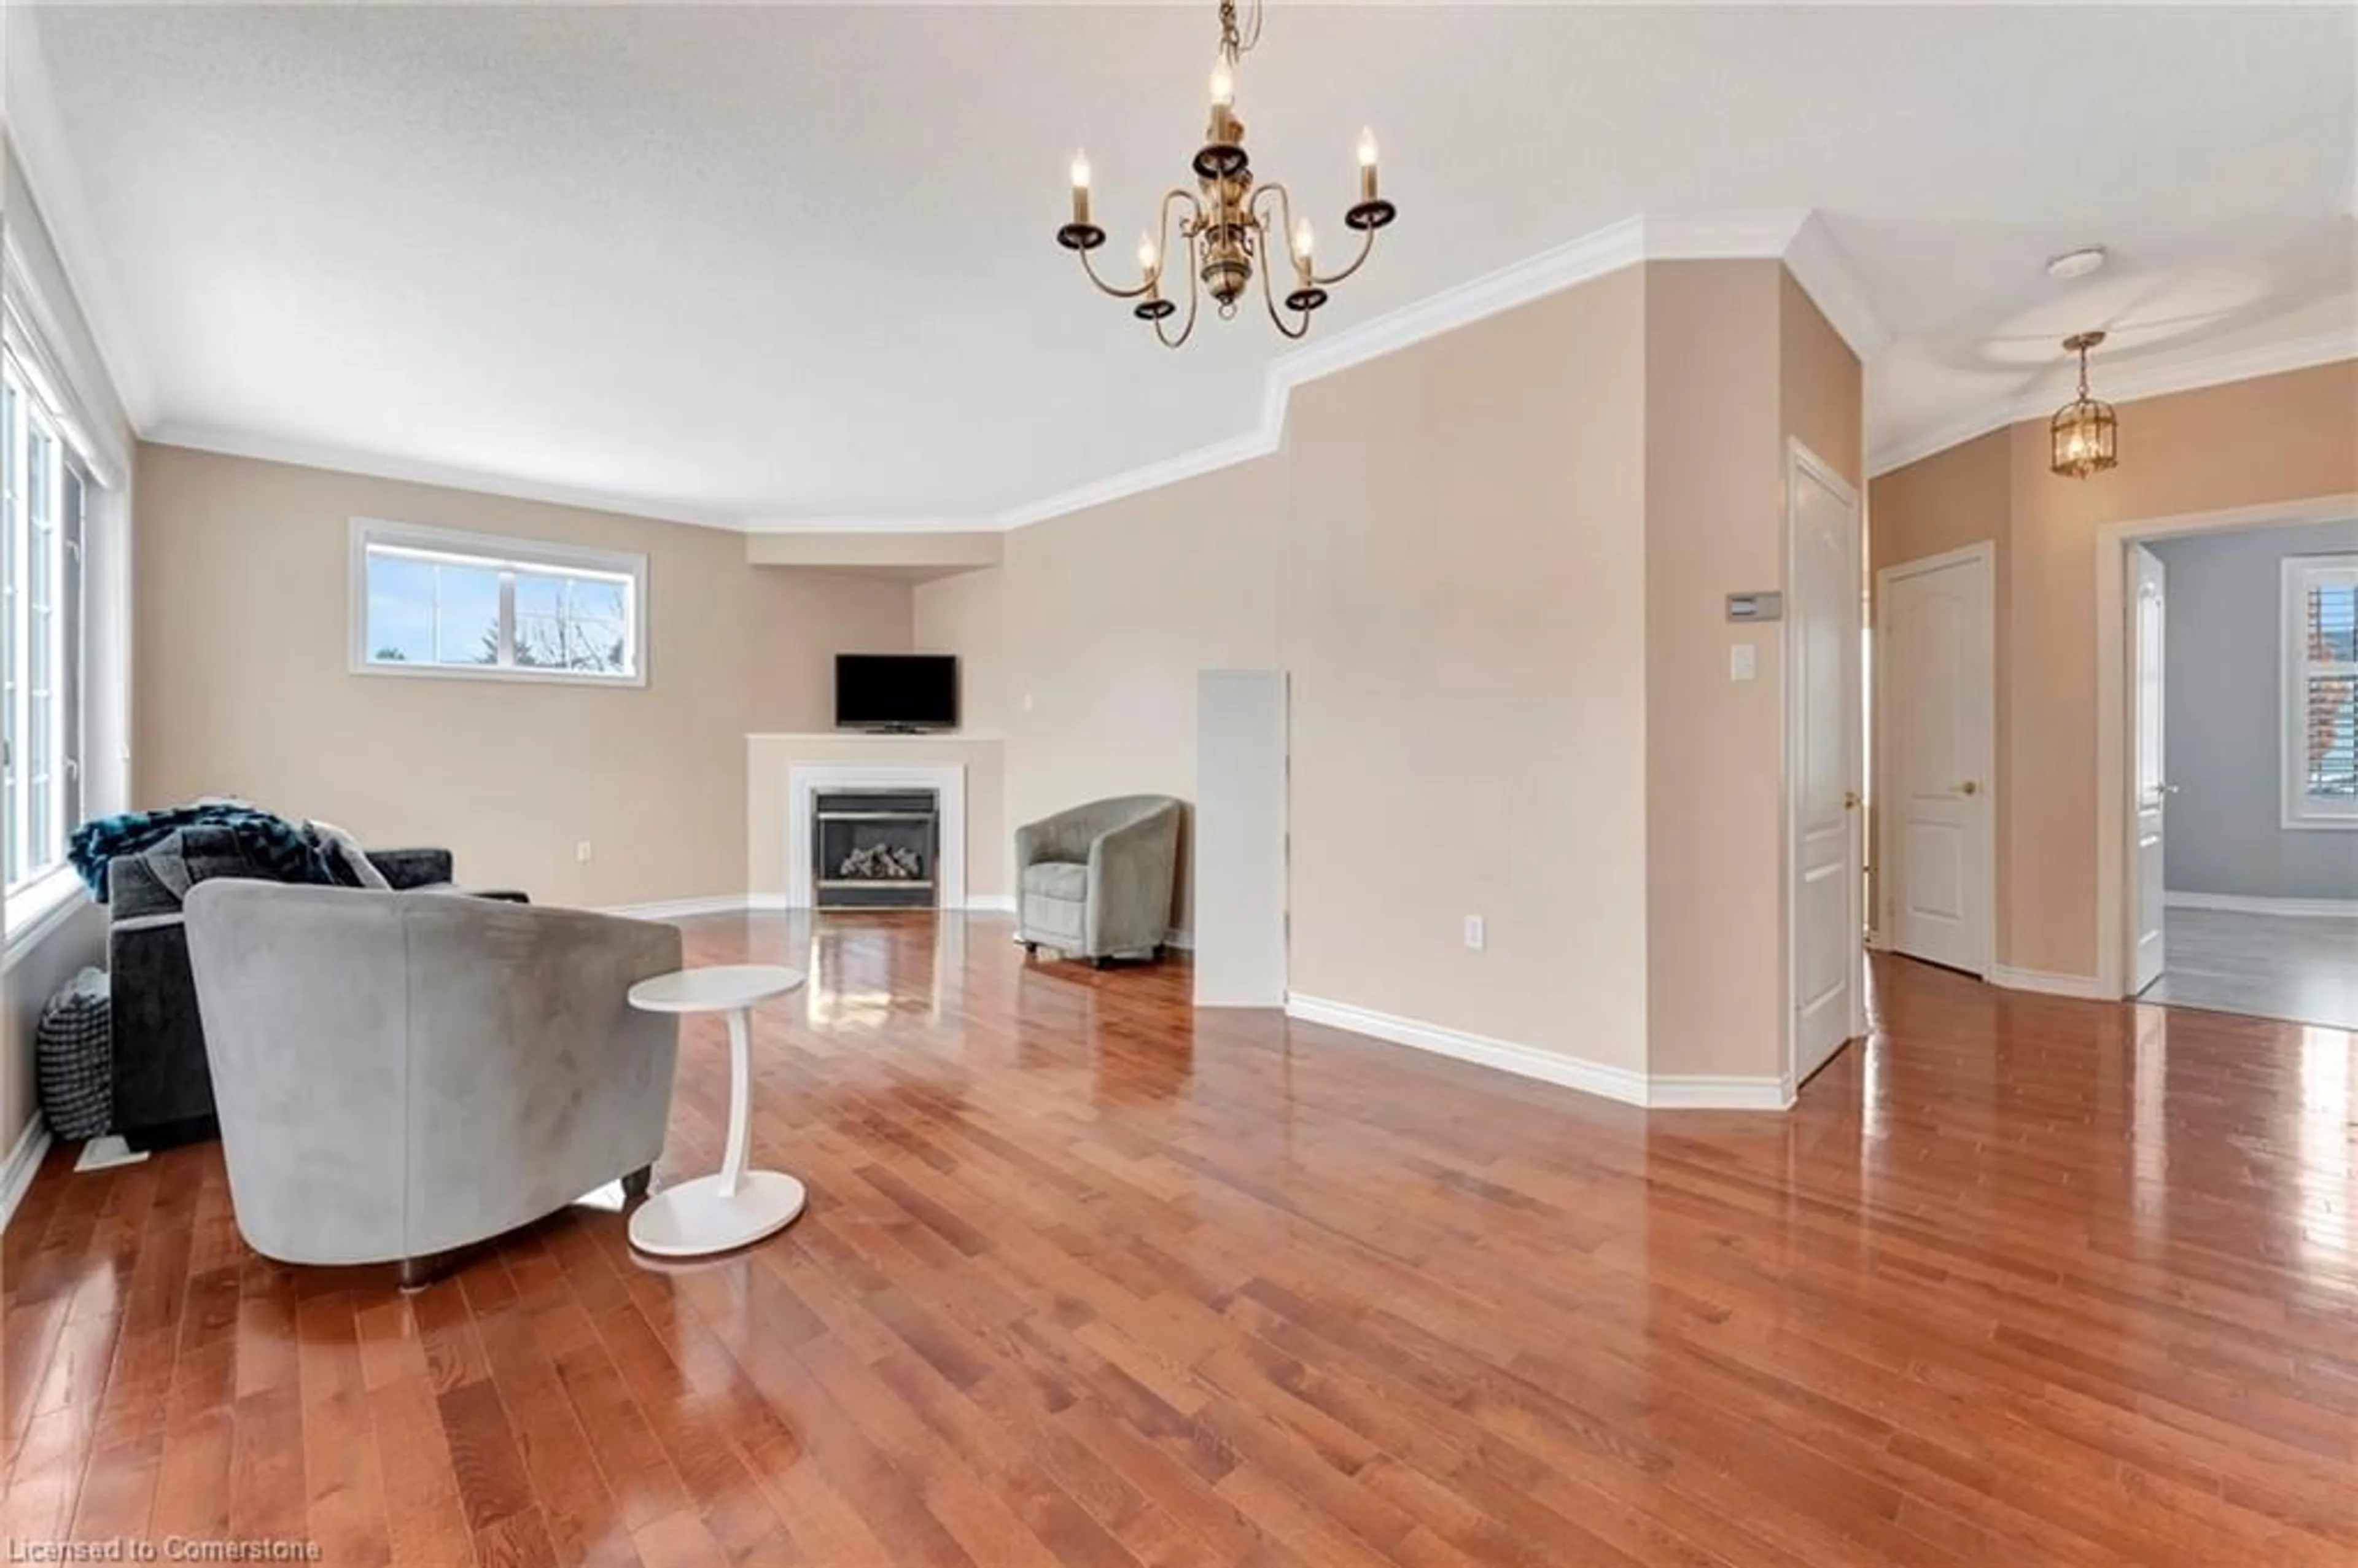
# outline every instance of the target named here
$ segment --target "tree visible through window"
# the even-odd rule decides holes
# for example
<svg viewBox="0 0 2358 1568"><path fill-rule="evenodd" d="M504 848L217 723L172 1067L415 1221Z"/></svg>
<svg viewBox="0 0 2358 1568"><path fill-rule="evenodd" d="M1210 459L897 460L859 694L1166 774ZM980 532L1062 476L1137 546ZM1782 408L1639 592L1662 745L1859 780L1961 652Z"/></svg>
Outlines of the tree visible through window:
<svg viewBox="0 0 2358 1568"><path fill-rule="evenodd" d="M476 538L355 521L363 612L354 633L359 664L389 672L463 674L637 683L641 677L641 603L644 577L644 559L514 541Z"/></svg>
<svg viewBox="0 0 2358 1568"><path fill-rule="evenodd" d="M2285 563L2286 825L2358 827L2358 555L2288 557Z"/></svg>

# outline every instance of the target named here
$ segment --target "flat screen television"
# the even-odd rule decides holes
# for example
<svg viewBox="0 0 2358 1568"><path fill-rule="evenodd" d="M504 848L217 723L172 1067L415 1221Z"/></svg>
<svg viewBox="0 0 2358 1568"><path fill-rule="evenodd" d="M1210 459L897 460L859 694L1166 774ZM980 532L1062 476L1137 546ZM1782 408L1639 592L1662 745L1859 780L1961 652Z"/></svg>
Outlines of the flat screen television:
<svg viewBox="0 0 2358 1568"><path fill-rule="evenodd" d="M957 662L954 655L921 654L844 654L836 656L836 724L838 729L904 732L956 729L957 722Z"/></svg>

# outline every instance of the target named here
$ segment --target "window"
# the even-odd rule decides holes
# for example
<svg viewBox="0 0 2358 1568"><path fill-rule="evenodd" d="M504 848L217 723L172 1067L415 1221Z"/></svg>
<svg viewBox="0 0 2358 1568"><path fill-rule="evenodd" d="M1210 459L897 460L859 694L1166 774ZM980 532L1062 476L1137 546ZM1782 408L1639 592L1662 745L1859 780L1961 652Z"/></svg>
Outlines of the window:
<svg viewBox="0 0 2358 1568"><path fill-rule="evenodd" d="M352 668L358 673L644 685L644 557L356 519L352 521Z"/></svg>
<svg viewBox="0 0 2358 1568"><path fill-rule="evenodd" d="M0 355L0 502L5 503L5 529L0 529L0 602L5 645L0 655L0 814L5 814L5 885L13 923L24 890L63 869L67 836L81 814L81 533L89 478L64 438L55 401L12 349Z"/></svg>
<svg viewBox="0 0 2358 1568"><path fill-rule="evenodd" d="M2284 561L2284 827L2358 828L2358 555L2291 557Z"/></svg>

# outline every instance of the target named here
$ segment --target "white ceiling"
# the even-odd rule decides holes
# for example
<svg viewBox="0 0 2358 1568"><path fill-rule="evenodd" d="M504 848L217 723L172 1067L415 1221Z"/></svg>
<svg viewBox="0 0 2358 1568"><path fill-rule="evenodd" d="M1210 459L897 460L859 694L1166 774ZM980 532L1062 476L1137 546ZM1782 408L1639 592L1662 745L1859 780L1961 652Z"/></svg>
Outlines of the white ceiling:
<svg viewBox="0 0 2358 1568"><path fill-rule="evenodd" d="M699 521L984 518L1251 432L1280 341L1262 317L1206 322L1182 352L1163 351L1054 244L1073 146L1088 147L1115 267L1199 136L1214 7L796 8L48 7L9 40L24 157L143 428L166 438L407 470L436 467ZM1321 336L1407 306L1634 215L1812 209L1893 341L1870 370L1870 446L1885 457L1920 450L2061 394L2055 339L2082 326L2110 327L2098 391L2324 356L2358 340L2353 211L2358 12L2351 9L1622 9L1281 4L1239 75L1238 103L1262 178L1284 178L1337 239L1361 124L1376 127L1401 221L1321 320ZM2047 279L2043 258L2088 242L2112 246L2116 265L2078 284Z"/></svg>

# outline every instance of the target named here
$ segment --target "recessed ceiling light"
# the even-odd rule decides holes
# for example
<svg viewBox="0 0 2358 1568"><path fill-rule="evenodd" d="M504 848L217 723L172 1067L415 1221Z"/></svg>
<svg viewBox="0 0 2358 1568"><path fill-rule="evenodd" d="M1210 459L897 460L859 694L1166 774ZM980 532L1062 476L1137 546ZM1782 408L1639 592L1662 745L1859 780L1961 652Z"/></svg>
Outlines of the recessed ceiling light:
<svg viewBox="0 0 2358 1568"><path fill-rule="evenodd" d="M2074 250L2053 257L2047 263L2046 269L2050 276L2060 279L2077 279L2099 270L2106 263L2107 254L2104 246L2090 246Z"/></svg>

